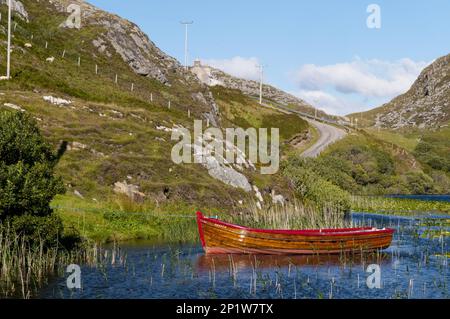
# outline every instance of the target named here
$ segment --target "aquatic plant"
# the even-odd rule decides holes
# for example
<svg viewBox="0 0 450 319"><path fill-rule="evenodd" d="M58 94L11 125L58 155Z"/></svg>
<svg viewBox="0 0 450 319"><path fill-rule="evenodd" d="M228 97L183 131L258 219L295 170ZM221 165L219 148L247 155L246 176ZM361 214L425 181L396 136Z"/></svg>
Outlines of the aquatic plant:
<svg viewBox="0 0 450 319"><path fill-rule="evenodd" d="M315 205L311 204L307 204L295 199L283 206L279 205L273 205L259 209L255 203L250 205L248 212L241 215L235 218L235 222L243 224L247 226L262 228L279 229L303 229L336 228L341 228L349 226L350 222L345 219L343 214L339 207L324 204L320 209Z"/></svg>
<svg viewBox="0 0 450 319"><path fill-rule="evenodd" d="M450 213L450 203L442 201L427 201L411 199L396 198L376 196L352 196L351 200L352 204L352 210L360 212L372 212L382 214L411 215L424 212L439 213Z"/></svg>

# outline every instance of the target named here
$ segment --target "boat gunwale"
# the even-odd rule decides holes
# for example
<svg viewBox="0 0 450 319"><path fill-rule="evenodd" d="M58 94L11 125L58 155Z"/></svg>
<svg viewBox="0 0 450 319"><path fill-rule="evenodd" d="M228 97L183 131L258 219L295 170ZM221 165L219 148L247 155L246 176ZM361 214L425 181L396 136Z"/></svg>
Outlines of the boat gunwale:
<svg viewBox="0 0 450 319"><path fill-rule="evenodd" d="M252 228L229 223L216 219L208 218L203 216L202 212L197 212L197 216L201 238L203 237L203 233L201 225L201 221L203 221L223 226L248 232L273 234L292 235L317 236L346 236L359 235L382 234L392 234L396 231L394 229L390 228L379 229L371 227L350 228L328 229L317 229L295 230L278 230L264 229ZM203 245L205 240L202 240Z"/></svg>

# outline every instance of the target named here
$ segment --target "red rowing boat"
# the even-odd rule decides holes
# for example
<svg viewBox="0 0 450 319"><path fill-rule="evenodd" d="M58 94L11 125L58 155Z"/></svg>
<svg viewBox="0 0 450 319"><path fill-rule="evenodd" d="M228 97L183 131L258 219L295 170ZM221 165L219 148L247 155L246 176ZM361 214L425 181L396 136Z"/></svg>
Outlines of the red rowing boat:
<svg viewBox="0 0 450 319"><path fill-rule="evenodd" d="M200 237L203 248L207 254L275 254L279 255L310 254L333 254L347 252L364 252L385 249L390 246L395 230L386 228L380 229L370 227L337 229L303 230L275 230L255 229L232 224L215 219L204 217L201 212L197 212L197 220Z"/></svg>

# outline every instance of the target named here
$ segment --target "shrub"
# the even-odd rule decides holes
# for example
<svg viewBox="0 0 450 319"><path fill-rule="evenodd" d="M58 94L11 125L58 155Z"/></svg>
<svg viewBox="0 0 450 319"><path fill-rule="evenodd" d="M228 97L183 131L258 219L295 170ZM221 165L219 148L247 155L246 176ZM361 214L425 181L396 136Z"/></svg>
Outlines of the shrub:
<svg viewBox="0 0 450 319"><path fill-rule="evenodd" d="M430 194L434 193L434 182L432 178L425 174L421 172L408 172L406 175L406 181L411 192L411 193L416 194Z"/></svg>
<svg viewBox="0 0 450 319"><path fill-rule="evenodd" d="M343 213L350 211L350 196L348 193L332 183L322 178L317 174L300 166L296 166L294 162L294 165L290 164L283 167L283 174L289 178L296 192L297 196L304 200L308 200L313 202L321 209L327 209L331 208Z"/></svg>
<svg viewBox="0 0 450 319"><path fill-rule="evenodd" d="M14 233L19 234L27 241L34 243L43 242L47 246L55 246L61 238L63 233L63 225L61 219L57 216L53 214L45 217L29 215L27 213L26 215L16 216L8 219L6 223Z"/></svg>
<svg viewBox="0 0 450 319"><path fill-rule="evenodd" d="M64 190L62 179L54 176L54 168L64 151L63 147L55 154L50 146L41 135L36 123L28 114L18 112L2 111L0 115L0 222L6 222L11 225L16 232L32 240L44 237L50 242L54 241L62 234L62 225L58 218L52 215L52 210L49 205L55 194L62 194Z"/></svg>

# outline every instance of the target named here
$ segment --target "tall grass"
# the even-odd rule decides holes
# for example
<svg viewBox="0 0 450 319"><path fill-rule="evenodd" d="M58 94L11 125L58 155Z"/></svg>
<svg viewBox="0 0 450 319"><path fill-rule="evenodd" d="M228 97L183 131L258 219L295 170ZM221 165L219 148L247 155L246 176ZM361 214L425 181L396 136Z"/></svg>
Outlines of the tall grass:
<svg viewBox="0 0 450 319"><path fill-rule="evenodd" d="M41 287L48 283L49 278L53 275L64 273L66 267L71 264L85 264L96 265L103 257L98 246L94 246L87 248L81 248L69 252L58 247L46 248L43 240L37 242L31 243L25 240L24 237L11 231L8 226L0 227L0 298L22 298L27 299L33 297Z"/></svg>
<svg viewBox="0 0 450 319"><path fill-rule="evenodd" d="M306 229L343 228L349 226L350 222L345 219L343 212L330 205L319 208L312 204L304 203L298 200L294 200L282 206L280 205L274 205L261 209L254 204L250 205L247 214L243 214L236 218L236 222L249 226L270 229Z"/></svg>
<svg viewBox="0 0 450 319"><path fill-rule="evenodd" d="M441 201L426 201L411 199L396 198L372 196L352 196L352 210L360 212L368 212L403 215L413 215L422 212L445 213L450 214L450 203Z"/></svg>

